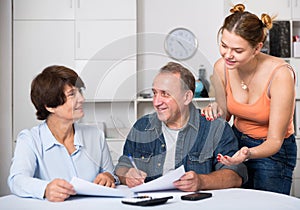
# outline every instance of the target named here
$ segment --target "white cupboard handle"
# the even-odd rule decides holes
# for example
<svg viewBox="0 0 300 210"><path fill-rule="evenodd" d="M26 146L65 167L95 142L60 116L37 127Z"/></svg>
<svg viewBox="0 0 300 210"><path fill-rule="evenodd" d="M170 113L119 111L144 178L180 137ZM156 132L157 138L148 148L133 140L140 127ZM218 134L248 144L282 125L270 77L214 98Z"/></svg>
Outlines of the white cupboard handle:
<svg viewBox="0 0 300 210"><path fill-rule="evenodd" d="M80 2L81 4L80 0L77 0L77 8L80 8Z"/></svg>
<svg viewBox="0 0 300 210"><path fill-rule="evenodd" d="M73 0L70 0L70 8L73 8Z"/></svg>
<svg viewBox="0 0 300 210"><path fill-rule="evenodd" d="M80 32L77 32L77 48L80 48Z"/></svg>

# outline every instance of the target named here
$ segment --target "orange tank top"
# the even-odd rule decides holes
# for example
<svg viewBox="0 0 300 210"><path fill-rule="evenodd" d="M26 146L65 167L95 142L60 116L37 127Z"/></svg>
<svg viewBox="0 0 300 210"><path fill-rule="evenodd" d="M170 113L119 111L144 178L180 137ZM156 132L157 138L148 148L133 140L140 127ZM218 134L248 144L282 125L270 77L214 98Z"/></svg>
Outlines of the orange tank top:
<svg viewBox="0 0 300 210"><path fill-rule="evenodd" d="M258 139L266 139L267 137L269 121L270 107L270 103L269 90L273 77L275 73L279 68L275 68L272 73L265 88L262 95L255 103L251 104L245 104L237 102L232 95L232 91L230 85L230 81L227 68L225 71L226 91L227 107L229 113L234 116L234 124L237 129L241 132L253 138ZM289 137L290 135L294 133L293 117L294 111L291 116L288 128L286 133L285 138ZM295 79L295 74L292 68L288 65L293 72Z"/></svg>

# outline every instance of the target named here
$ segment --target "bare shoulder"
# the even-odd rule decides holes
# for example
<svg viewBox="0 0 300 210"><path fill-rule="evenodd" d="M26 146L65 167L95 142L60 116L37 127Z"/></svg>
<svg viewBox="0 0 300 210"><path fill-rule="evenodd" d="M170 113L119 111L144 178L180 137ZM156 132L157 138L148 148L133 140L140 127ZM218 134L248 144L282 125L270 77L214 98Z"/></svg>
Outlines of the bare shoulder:
<svg viewBox="0 0 300 210"><path fill-rule="evenodd" d="M284 79L292 79L293 81L294 77L293 68L284 60L281 58L280 58L273 56L267 55L262 53L260 56L262 67L266 74L270 74L275 70L274 78L287 77L285 78L281 78Z"/></svg>
<svg viewBox="0 0 300 210"><path fill-rule="evenodd" d="M224 60L223 58L219 58L215 63L214 66L214 74L216 74L220 77L223 78L224 76L224 71L225 65Z"/></svg>
<svg viewBox="0 0 300 210"><path fill-rule="evenodd" d="M295 78L294 78L295 76L293 68L290 64L280 58L276 58L273 66L272 67L273 70L275 70L274 79L275 80L279 80L285 82L293 82Z"/></svg>
<svg viewBox="0 0 300 210"><path fill-rule="evenodd" d="M283 64L277 67L277 70L274 75L274 79L276 82L276 80L281 82L294 83L295 79L295 76L293 68L287 63L283 63Z"/></svg>

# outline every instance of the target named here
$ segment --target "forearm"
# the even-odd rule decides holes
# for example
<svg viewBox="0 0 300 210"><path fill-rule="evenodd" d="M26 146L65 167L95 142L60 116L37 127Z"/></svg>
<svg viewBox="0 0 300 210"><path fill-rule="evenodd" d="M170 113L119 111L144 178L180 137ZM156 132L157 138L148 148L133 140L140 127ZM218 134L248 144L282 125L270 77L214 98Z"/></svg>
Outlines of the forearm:
<svg viewBox="0 0 300 210"><path fill-rule="evenodd" d="M233 171L229 169L220 169L222 170L215 171L209 174L200 174L198 175L200 180L200 185L197 190L210 190L228 188L236 187L240 187L242 184L242 179L238 174Z"/></svg>
<svg viewBox="0 0 300 210"><path fill-rule="evenodd" d="M269 157L273 155L279 151L282 145L283 141L283 139L281 140L268 140L268 139L261 144L261 145L254 147L250 148L250 156L247 158L251 159L264 158Z"/></svg>
<svg viewBox="0 0 300 210"><path fill-rule="evenodd" d="M127 173L129 169L126 167L121 167L119 168L115 171L115 174L118 176L120 183L126 185L126 173Z"/></svg>
<svg viewBox="0 0 300 210"><path fill-rule="evenodd" d="M10 189L12 193L21 197L31 197L41 199L43 200L46 187L49 182L47 181L35 178L23 176L24 175L16 175L16 176L9 178L8 184Z"/></svg>

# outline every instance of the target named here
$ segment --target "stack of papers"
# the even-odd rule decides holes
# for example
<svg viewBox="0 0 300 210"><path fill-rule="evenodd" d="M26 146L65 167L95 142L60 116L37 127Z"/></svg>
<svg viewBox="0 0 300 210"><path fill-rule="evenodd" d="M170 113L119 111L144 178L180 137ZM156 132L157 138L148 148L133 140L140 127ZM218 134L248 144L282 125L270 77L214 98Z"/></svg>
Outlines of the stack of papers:
<svg viewBox="0 0 300 210"><path fill-rule="evenodd" d="M120 189L107 187L93 183L90 182L76 177L73 177L71 181L71 183L73 186L77 194L84 195L98 196L113 197L131 197L133 194L133 192L128 189Z"/></svg>
<svg viewBox="0 0 300 210"><path fill-rule="evenodd" d="M100 196L113 197L133 197L134 193L150 191L157 191L175 189L173 182L179 179L185 174L184 166L180 166L180 167L165 174L165 175L158 178L154 180L140 185L132 188L126 188L119 186L116 188L111 188L95 184L76 177L71 180L71 184L72 184L77 194L84 195Z"/></svg>

